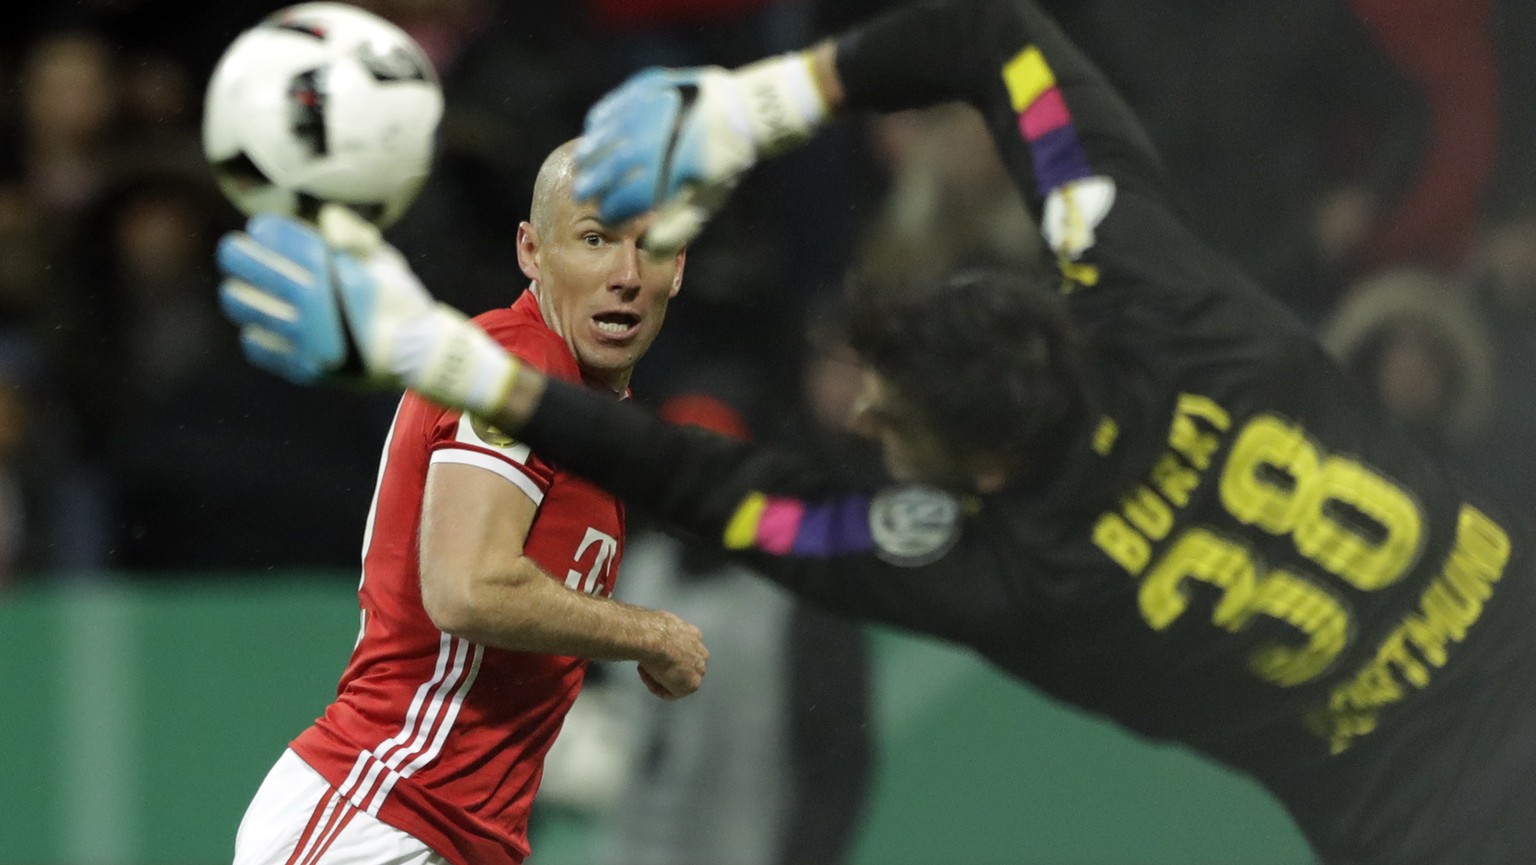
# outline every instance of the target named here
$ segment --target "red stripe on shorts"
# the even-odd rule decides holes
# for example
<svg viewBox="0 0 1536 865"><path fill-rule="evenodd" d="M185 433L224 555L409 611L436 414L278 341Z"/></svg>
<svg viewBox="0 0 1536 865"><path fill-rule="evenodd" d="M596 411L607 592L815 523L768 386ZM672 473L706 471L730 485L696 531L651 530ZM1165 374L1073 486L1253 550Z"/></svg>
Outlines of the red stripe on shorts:
<svg viewBox="0 0 1536 865"><path fill-rule="evenodd" d="M348 802L342 799L337 791L331 790L330 795L322 798L315 808L285 865L314 865L320 858L358 810Z"/></svg>

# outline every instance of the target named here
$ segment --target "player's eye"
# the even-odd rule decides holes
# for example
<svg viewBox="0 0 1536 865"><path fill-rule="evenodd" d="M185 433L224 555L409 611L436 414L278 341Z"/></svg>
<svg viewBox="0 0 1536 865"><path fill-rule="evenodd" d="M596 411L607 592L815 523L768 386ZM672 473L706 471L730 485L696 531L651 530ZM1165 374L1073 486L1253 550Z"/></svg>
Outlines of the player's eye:
<svg viewBox="0 0 1536 865"><path fill-rule="evenodd" d="M582 235L582 241L588 246L592 248L596 248L602 245L605 240L604 236L596 232L587 232Z"/></svg>

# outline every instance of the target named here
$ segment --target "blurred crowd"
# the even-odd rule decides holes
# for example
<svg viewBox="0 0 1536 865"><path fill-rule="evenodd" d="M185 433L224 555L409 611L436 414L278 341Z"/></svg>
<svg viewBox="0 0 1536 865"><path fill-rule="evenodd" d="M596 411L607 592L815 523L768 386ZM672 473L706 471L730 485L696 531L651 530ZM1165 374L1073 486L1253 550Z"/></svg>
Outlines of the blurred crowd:
<svg viewBox="0 0 1536 865"><path fill-rule="evenodd" d="M392 397L335 396L288 387L246 368L214 304L211 246L239 217L215 192L198 146L202 85L232 36L283 3L266 0L81 0L72 4L8 3L0 15L0 580L353 566ZM1360 378L1363 397L1383 401L1433 449L1516 504L1536 492L1536 457L1519 446L1536 428L1536 158L1535 6L1515 0L1167 0L1047 0L1050 8L1130 99L1183 191L1190 224L1309 320ZM809 147L763 167L690 254L688 288L635 382L639 399L655 404L690 389L732 398L765 438L796 434L807 352L826 351L811 334L843 279L896 280L958 262L1029 260L1028 220L970 110L951 108L844 123ZM370 0L364 3L410 30L437 65L448 97L438 166L421 199L390 235L440 296L471 312L510 302L522 287L512 240L542 156L577 131L586 106L640 65L733 64L803 44L890 4L890 0L592 0L556 4L511 0Z"/></svg>

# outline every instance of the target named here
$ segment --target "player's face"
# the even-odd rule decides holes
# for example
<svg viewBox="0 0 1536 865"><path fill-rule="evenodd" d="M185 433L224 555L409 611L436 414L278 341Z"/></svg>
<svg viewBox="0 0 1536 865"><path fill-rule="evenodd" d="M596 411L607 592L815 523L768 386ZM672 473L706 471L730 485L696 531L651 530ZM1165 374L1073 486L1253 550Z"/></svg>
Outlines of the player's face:
<svg viewBox="0 0 1536 865"><path fill-rule="evenodd" d="M973 490L979 485L971 462L943 442L910 404L875 371L865 368L861 393L853 405L851 424L856 431L879 442L886 470L898 481L929 483L954 489Z"/></svg>
<svg viewBox="0 0 1536 865"><path fill-rule="evenodd" d="M660 332L669 300L680 290L686 253L655 260L637 245L650 221L648 214L617 227L601 223L593 206L566 201L557 208L547 237L541 235L527 222L519 228L519 252L524 271L537 285L541 308L548 324L567 342L588 380L620 391L627 387L633 368Z"/></svg>

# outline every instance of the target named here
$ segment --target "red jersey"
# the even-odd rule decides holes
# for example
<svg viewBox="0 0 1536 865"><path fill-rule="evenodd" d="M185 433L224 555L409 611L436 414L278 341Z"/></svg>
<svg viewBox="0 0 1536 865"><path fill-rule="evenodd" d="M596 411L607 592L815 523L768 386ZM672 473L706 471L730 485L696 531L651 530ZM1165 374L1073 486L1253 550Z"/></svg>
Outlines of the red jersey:
<svg viewBox="0 0 1536 865"><path fill-rule="evenodd" d="M350 805L418 838L456 865L519 863L528 855L527 822L546 754L583 682L585 659L507 651L479 645L437 630L421 602L418 565L419 527L426 476L431 463L469 464L497 473L529 495L538 507L523 553L572 589L609 596L623 549L624 515L620 502L598 488L538 459L527 447L479 421L406 394L387 439L364 542L363 577L359 590L362 623L356 647L338 688L338 699L291 747L336 788L334 816L315 818L343 821ZM507 348L551 377L579 381L578 363L563 340L546 326L533 293L525 292L513 306L484 314L474 321Z"/></svg>

